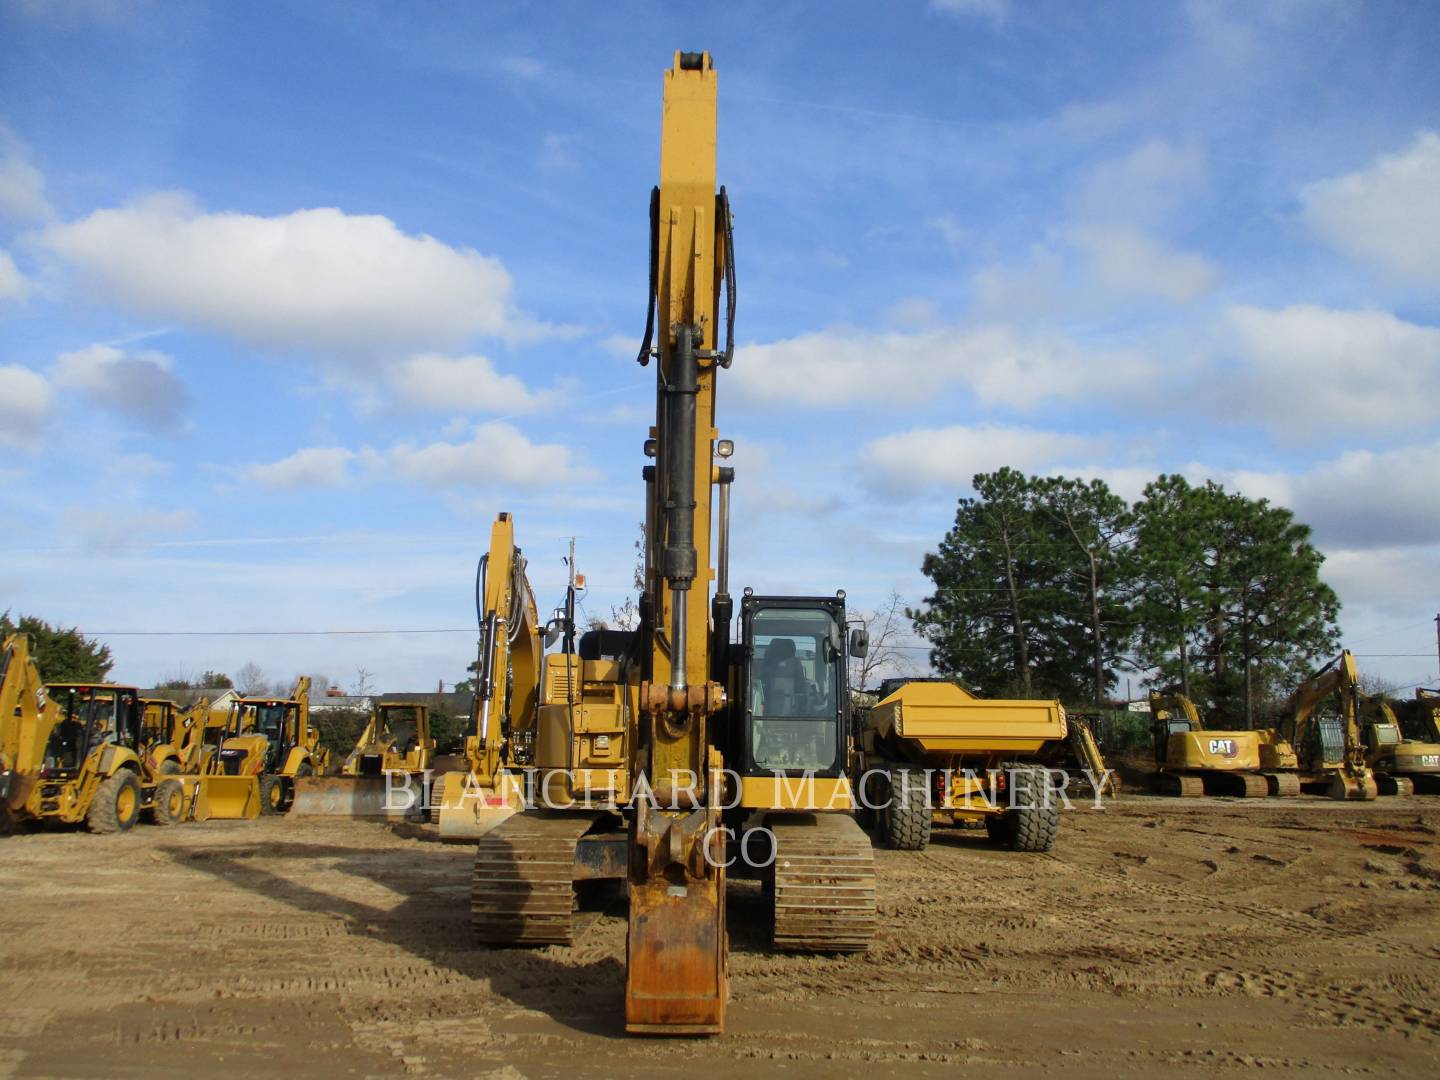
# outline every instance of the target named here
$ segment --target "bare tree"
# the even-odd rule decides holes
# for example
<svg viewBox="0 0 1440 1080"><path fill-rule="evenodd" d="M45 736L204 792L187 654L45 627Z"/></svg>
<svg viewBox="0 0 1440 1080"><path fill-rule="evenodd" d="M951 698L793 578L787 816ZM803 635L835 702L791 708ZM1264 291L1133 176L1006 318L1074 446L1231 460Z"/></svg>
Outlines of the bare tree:
<svg viewBox="0 0 1440 1080"><path fill-rule="evenodd" d="M855 610L848 612L849 621L863 626L869 637L869 650L863 658L850 658L850 681L853 688L864 689L882 677L914 675L919 669L902 645L911 625L906 613L906 603L894 589L879 608L871 610Z"/></svg>
<svg viewBox="0 0 1440 1080"><path fill-rule="evenodd" d="M249 661L238 670L235 677L235 685L237 690L241 695L250 696L261 694L266 690L267 684L264 672L254 661Z"/></svg>
<svg viewBox="0 0 1440 1080"><path fill-rule="evenodd" d="M373 673L366 668L362 666L357 668L354 694L358 697L367 697L371 695L373 687Z"/></svg>

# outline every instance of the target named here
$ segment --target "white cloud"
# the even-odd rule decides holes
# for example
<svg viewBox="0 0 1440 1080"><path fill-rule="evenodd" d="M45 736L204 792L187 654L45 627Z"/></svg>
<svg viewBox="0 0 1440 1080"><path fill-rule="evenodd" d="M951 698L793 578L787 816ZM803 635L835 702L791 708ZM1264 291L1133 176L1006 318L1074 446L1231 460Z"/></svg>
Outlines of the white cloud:
<svg viewBox="0 0 1440 1080"><path fill-rule="evenodd" d="M1435 478L1440 475L1440 442L1385 451L1351 450L1299 472L1237 471L1217 477L1253 498L1265 498L1294 510L1298 519L1312 526L1322 544L1356 548L1383 548L1440 543L1440 500L1435 497Z"/></svg>
<svg viewBox="0 0 1440 1080"><path fill-rule="evenodd" d="M1075 198L1075 209L1078 219L1089 222L1117 222L1132 225L1154 224L1170 216L1207 181L1208 173L1206 155L1199 146L1178 146L1161 139L1151 139L1131 151L1095 167L1081 186Z"/></svg>
<svg viewBox="0 0 1440 1080"><path fill-rule="evenodd" d="M560 444L534 444L512 425L497 421L477 424L469 440L457 443L439 442L423 445L400 443L386 450L365 449L360 457L368 468L402 481L416 482L439 488L489 488L511 486L533 487L562 485L586 479L592 474L572 463L570 449Z"/></svg>
<svg viewBox="0 0 1440 1080"><path fill-rule="evenodd" d="M411 357L391 371L390 380L400 400L414 406L448 412L527 412L543 406L553 399L553 393L532 393L518 377L498 374L491 360L481 355L450 357L435 354L419 354Z"/></svg>
<svg viewBox="0 0 1440 1080"><path fill-rule="evenodd" d="M153 546L193 527L195 514L188 510L142 510L129 513L113 511L95 503L68 507L59 514L63 535L77 540L81 549L92 554L117 555Z"/></svg>
<svg viewBox="0 0 1440 1080"><path fill-rule="evenodd" d="M993 471L1005 465L1024 471L1048 471L1060 462L1102 453L1106 442L1103 438L999 425L957 425L939 428L916 429L871 440L859 451L860 467L876 489L907 495L933 486L955 491L968 489L974 474Z"/></svg>
<svg viewBox="0 0 1440 1080"><path fill-rule="evenodd" d="M1338 250L1400 279L1424 283L1440 283L1440 135L1427 131L1419 135L1411 146L1399 153L1382 156L1365 169L1305 186L1301 194L1304 218L1317 233Z"/></svg>
<svg viewBox="0 0 1440 1080"><path fill-rule="evenodd" d="M744 346L738 352L729 382L742 399L755 404L827 407L867 402L906 403L928 401L950 386L964 386L982 403L1029 408L1050 399L1071 400L1137 390L1157 374L1153 364L1134 354L1089 352L1058 336L1024 335L1007 326L990 326L965 330L950 328L912 332L876 333L838 329L815 332L769 344Z"/></svg>
<svg viewBox="0 0 1440 1080"><path fill-rule="evenodd" d="M342 447L304 448L278 461L250 466L243 470L242 477L263 487L275 489L312 489L344 486L350 479L349 465L356 455L353 451Z"/></svg>
<svg viewBox="0 0 1440 1080"><path fill-rule="evenodd" d="M1440 549L1412 547L1385 548L1367 547L1359 550L1342 548L1328 551L1321 577L1338 592L1348 614L1355 605L1371 609L1386 617L1385 624L1394 629L1394 622L1403 619L1409 624L1410 634L1399 633L1391 640L1433 643L1433 635L1425 625L1416 621L1416 615L1432 610L1430 606L1420 607L1429 597L1420 594L1416 583L1440 581ZM1374 639L1365 641L1374 649Z"/></svg>
<svg viewBox="0 0 1440 1080"><path fill-rule="evenodd" d="M0 302L12 301L16 302L23 301L29 296L30 283L19 270L9 253L0 248Z"/></svg>
<svg viewBox="0 0 1440 1080"><path fill-rule="evenodd" d="M1114 293L1121 295L1153 295L1178 303L1192 300L1214 288L1218 275L1214 266L1201 256L1191 253L1171 250L1136 229L1125 227L1108 228L1078 228L1070 232L1069 237L1075 245L1087 253L1100 282Z"/></svg>
<svg viewBox="0 0 1440 1080"><path fill-rule="evenodd" d="M21 222L28 222L46 219L52 214L45 196L43 175L30 161L21 142L0 126L0 218Z"/></svg>
<svg viewBox="0 0 1440 1080"><path fill-rule="evenodd" d="M998 24L1004 21L1009 16L1010 0L930 0L930 10L959 17L975 17L984 18Z"/></svg>
<svg viewBox="0 0 1440 1080"><path fill-rule="evenodd" d="M41 375L25 367L17 365L0 366L0 444L33 451L49 417L53 400L53 392L47 380Z"/></svg>
<svg viewBox="0 0 1440 1080"><path fill-rule="evenodd" d="M608 336L601 341L601 348L609 355L617 358L635 361L642 341L639 337L625 334L616 333Z"/></svg>
<svg viewBox="0 0 1440 1080"><path fill-rule="evenodd" d="M173 372L173 359L154 350L128 354L113 346L99 344L58 356L53 378L56 387L82 392L95 406L116 412L152 429L163 429L179 422L188 394L183 384Z"/></svg>
<svg viewBox="0 0 1440 1080"><path fill-rule="evenodd" d="M184 194L167 194L119 208L99 210L78 221L49 228L40 235L40 243L69 263L83 286L97 296L148 317L178 321L270 347L345 350L363 357L377 351L452 346L474 335L532 331L511 311L511 280L500 261L467 248L455 249L430 236L407 234L380 215L348 215L335 208L306 209L275 217L201 210Z"/></svg>
<svg viewBox="0 0 1440 1080"><path fill-rule="evenodd" d="M1230 310L1227 319L1246 367L1235 377L1225 379L1223 397L1217 389L1214 407L1227 415L1247 415L1263 420L1274 430L1295 439L1336 430L1351 434L1433 424L1436 401L1440 396L1440 329L1416 325L1381 311L1332 310L1311 305L1296 305L1278 311L1239 306Z"/></svg>

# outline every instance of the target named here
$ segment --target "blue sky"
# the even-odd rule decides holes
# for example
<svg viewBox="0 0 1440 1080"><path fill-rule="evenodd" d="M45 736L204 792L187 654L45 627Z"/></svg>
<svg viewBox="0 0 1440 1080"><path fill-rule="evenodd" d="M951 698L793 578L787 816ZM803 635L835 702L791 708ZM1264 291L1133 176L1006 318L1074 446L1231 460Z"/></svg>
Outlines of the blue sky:
<svg viewBox="0 0 1440 1080"><path fill-rule="evenodd" d="M942 536L973 472L1000 467L1101 476L1132 498L1157 471L1182 471L1282 501L1315 527L1361 668L1396 686L1438 679L1433 647L1440 575L1440 299L1440 9L1426 2L1147 3L1096 5L989 0L800 4L123 3L118 0L5 0L0 9L0 491L0 605L96 631L452 630L456 633L291 637L111 637L119 678L140 682L254 661L279 681L305 669L350 685L361 666L383 687L417 689L461 677L473 649L470 580L496 511L513 511L542 605L559 602L567 536L577 540L590 614L603 615L628 592L652 377L632 361L644 317L646 203L657 172L661 76L675 48L711 50L720 78L720 172L735 209L741 351L719 390L720 428L738 443L734 581L765 591L846 591L859 606L925 595L919 560Z"/></svg>

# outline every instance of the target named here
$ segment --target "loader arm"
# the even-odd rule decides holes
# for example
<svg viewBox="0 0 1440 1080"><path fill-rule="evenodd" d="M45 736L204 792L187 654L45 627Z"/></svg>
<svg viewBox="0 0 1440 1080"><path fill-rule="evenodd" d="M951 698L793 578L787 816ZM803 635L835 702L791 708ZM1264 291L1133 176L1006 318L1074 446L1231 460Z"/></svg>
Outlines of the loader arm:
<svg viewBox="0 0 1440 1080"><path fill-rule="evenodd" d="M49 697L37 666L31 655L29 638L21 633L6 635L0 650L0 812L23 806L36 782L53 728L60 718L58 708Z"/></svg>

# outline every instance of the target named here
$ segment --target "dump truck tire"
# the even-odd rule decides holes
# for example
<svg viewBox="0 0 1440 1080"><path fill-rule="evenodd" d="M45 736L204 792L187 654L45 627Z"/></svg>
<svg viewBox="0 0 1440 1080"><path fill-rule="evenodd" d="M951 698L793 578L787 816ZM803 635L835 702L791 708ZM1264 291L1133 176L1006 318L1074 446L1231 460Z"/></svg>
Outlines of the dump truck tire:
<svg viewBox="0 0 1440 1080"><path fill-rule="evenodd" d="M260 811L262 815L274 815L282 813L284 809L284 789L283 778L275 774L267 774L261 776L259 784L260 802Z"/></svg>
<svg viewBox="0 0 1440 1080"><path fill-rule="evenodd" d="M97 788L86 816L86 825L92 833L113 833L129 831L139 818L141 806L141 789L139 781L135 774L127 769L121 769L104 780Z"/></svg>
<svg viewBox="0 0 1440 1080"><path fill-rule="evenodd" d="M181 823L185 817L186 804L183 785L180 780L172 778L163 780L156 787L153 798L152 815L154 823L161 826L168 826Z"/></svg>
<svg viewBox="0 0 1440 1080"><path fill-rule="evenodd" d="M1022 789L1025 794L1020 797L1021 804L1007 811L1005 815L1010 824L1005 842L1012 852L1048 852L1053 846L1058 829L1060 809L1058 798L1046 790L1049 779L1046 769L1013 765L1006 767L1013 777L1022 773L1028 773L1027 782Z"/></svg>
<svg viewBox="0 0 1440 1080"><path fill-rule="evenodd" d="M883 812L883 837L887 847L896 850L920 851L927 847L930 837L932 819L925 774L905 771L891 773L890 795L892 804Z"/></svg>

